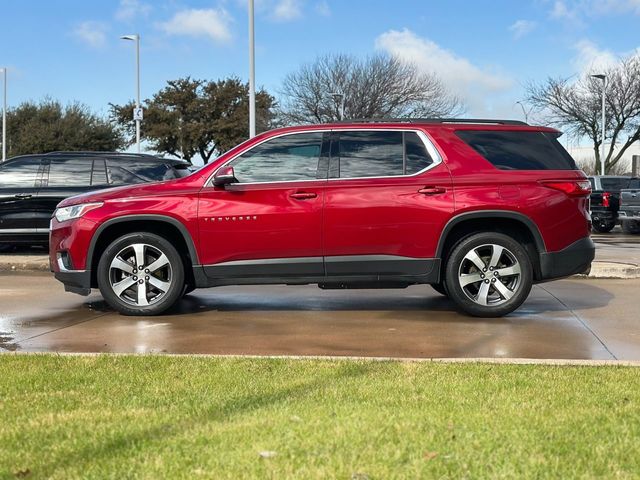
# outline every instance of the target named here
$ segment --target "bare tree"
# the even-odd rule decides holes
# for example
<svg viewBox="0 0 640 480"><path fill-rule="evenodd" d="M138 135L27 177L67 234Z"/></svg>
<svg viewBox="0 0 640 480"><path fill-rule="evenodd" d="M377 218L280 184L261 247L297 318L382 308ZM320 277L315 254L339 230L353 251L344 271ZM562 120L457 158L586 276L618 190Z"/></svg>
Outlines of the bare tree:
<svg viewBox="0 0 640 480"><path fill-rule="evenodd" d="M319 57L314 63L302 66L299 70L286 76L280 93L282 104L280 111L281 119L285 124L298 123L321 123L341 120L345 118L433 117L457 116L465 112L462 102L448 91L444 84L434 75L420 72L416 66L391 56L380 54L361 60L349 55L340 54Z"/></svg>
<svg viewBox="0 0 640 480"><path fill-rule="evenodd" d="M570 78L564 79L549 79L541 85L532 84L527 87L528 102L541 113L549 123L567 131L571 135L578 138L587 137L593 142L595 158L595 171L600 171L601 159L600 149L601 143L601 113L602 81L591 76L594 73L607 75L607 84L605 96L606 112L605 125L606 141L610 145L605 153L605 171L610 173L622 158L625 152L632 144L640 139L640 56L634 55L620 61L618 65L609 68L604 71L592 72L575 81Z"/></svg>

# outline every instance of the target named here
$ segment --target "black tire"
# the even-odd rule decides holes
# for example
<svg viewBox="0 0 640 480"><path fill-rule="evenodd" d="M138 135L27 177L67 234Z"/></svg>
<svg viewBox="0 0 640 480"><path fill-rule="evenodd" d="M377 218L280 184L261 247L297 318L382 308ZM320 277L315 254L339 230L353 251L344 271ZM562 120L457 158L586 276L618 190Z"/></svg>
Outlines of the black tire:
<svg viewBox="0 0 640 480"><path fill-rule="evenodd" d="M625 221L621 222L622 226L622 230L624 233L631 234L636 234L640 233L640 221L635 221L631 220L633 221Z"/></svg>
<svg viewBox="0 0 640 480"><path fill-rule="evenodd" d="M512 312L526 300L532 288L533 271L530 259L524 246L511 237L500 233L487 232L471 235L461 240L453 249L448 259L445 269L445 279L449 296L463 312L476 317L500 317ZM497 260L492 259L495 253Z"/></svg>
<svg viewBox="0 0 640 480"><path fill-rule="evenodd" d="M116 239L105 249L99 261L97 274L98 286L106 302L117 311L125 315L142 316L158 315L174 305L182 296L184 289L184 267L181 257L171 243L164 238L154 234L145 232L136 232ZM136 257L149 265L142 265L143 269L138 273L139 263ZM113 288L117 285L125 289L118 294ZM153 267L151 271L144 267ZM154 265L162 267L153 269Z"/></svg>
<svg viewBox="0 0 640 480"><path fill-rule="evenodd" d="M196 287L188 283L185 283L183 291L181 297L185 297L196 289Z"/></svg>
<svg viewBox="0 0 640 480"><path fill-rule="evenodd" d="M436 284L431 284L431 287L438 293L446 297L450 296L449 295L446 288L445 282L443 280L443 282Z"/></svg>
<svg viewBox="0 0 640 480"><path fill-rule="evenodd" d="M598 223L593 223L592 225L592 229L599 233L608 233L612 231L615 226L615 223L604 223L596 224Z"/></svg>

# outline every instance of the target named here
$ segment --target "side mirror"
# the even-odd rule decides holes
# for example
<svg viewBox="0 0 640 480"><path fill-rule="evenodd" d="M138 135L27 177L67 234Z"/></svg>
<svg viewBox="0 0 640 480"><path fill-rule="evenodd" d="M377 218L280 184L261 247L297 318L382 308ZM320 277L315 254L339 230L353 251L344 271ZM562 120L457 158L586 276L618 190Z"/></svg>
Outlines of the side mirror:
<svg viewBox="0 0 640 480"><path fill-rule="evenodd" d="M214 176L213 181L214 186L222 187L232 183L237 183L238 181L235 176L233 167L227 166L228 167L223 167L218 170Z"/></svg>

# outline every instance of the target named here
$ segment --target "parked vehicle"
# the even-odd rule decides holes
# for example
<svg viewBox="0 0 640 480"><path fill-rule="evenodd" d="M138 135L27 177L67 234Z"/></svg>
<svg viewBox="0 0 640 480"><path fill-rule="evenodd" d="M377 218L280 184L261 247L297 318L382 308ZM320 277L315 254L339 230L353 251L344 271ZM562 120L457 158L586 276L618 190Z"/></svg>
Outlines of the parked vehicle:
<svg viewBox="0 0 640 480"><path fill-rule="evenodd" d="M631 177L627 176L614 176L606 175L604 176L590 176L589 180L591 184L592 192L590 198L590 207L593 225L593 229L600 233L608 233L617 225L619 220L618 215L620 204L620 190L628 188Z"/></svg>
<svg viewBox="0 0 640 480"><path fill-rule="evenodd" d="M48 240L50 219L58 203L68 197L94 190L120 185L136 184L153 181L175 179L189 174L189 164L180 160L162 159L149 155L102 152L56 152L42 155L30 155L15 157L0 164L0 244L47 244Z"/></svg>
<svg viewBox="0 0 640 480"><path fill-rule="evenodd" d="M621 190L620 195L620 202L619 217L622 228L625 233L640 233L640 178L631 178L628 188Z"/></svg>
<svg viewBox="0 0 640 480"><path fill-rule="evenodd" d="M518 122L493 120L422 120L402 121L369 121L283 128L267 132L241 144L187 178L155 184L118 188L76 196L61 202L52 220L50 258L53 271L68 291L87 295L96 286L111 306L126 315L157 315L172 306L185 292L197 287L254 284L317 284L322 288L403 288L413 284L431 284L438 291L449 296L462 311L475 316L495 317L510 313L526 300L533 283L580 273L589 267L596 251L590 238L589 181L557 140L559 131Z"/></svg>

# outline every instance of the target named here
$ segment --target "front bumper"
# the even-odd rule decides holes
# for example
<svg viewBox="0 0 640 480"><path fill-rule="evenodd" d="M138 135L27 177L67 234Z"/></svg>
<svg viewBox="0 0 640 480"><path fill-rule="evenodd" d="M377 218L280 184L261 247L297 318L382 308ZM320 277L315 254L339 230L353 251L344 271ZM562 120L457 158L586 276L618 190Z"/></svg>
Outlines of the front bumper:
<svg viewBox="0 0 640 480"><path fill-rule="evenodd" d="M58 271L54 273L55 278L64 284L65 291L87 296L91 293L91 271Z"/></svg>
<svg viewBox="0 0 640 480"><path fill-rule="evenodd" d="M572 275L582 273L588 270L595 256L595 245L590 237L584 237L561 250L556 252L545 252L540 255L541 280L549 280L557 278L567 277Z"/></svg>

